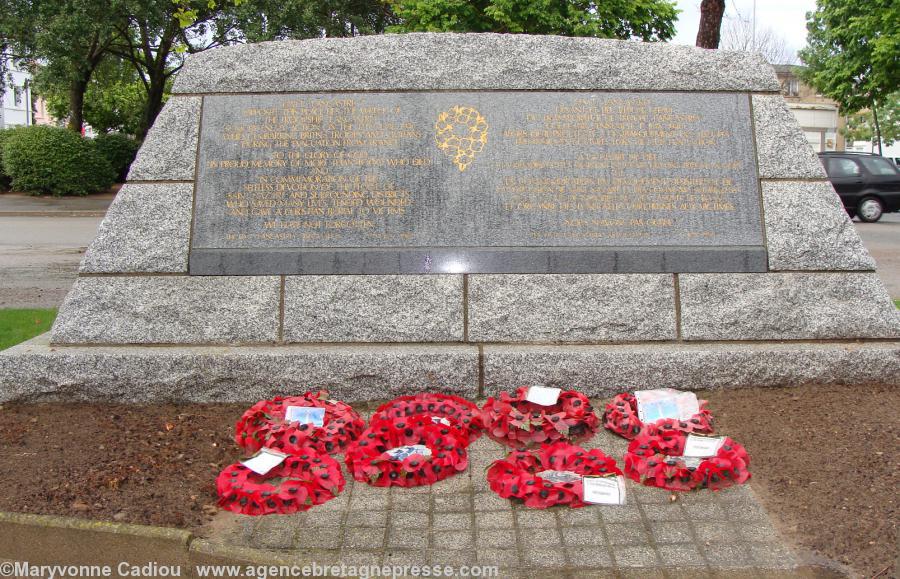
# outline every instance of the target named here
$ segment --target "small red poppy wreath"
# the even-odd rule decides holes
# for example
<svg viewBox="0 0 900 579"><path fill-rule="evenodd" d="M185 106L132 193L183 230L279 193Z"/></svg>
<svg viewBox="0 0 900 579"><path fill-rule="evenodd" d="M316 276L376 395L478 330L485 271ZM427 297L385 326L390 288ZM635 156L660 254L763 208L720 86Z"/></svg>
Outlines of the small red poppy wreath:
<svg viewBox="0 0 900 579"><path fill-rule="evenodd" d="M603 418L605 428L629 440L635 438L641 431L644 425L638 415L636 397L631 393L621 393L614 397L610 403L606 406ZM686 432L692 432L705 434L714 432L714 421L711 413L706 407L707 401L699 400L700 411L687 420L666 419L655 422L655 425L669 424L674 428Z"/></svg>
<svg viewBox="0 0 900 579"><path fill-rule="evenodd" d="M542 446L537 457L531 452L523 450L512 451L505 459L495 461L488 470L487 477L490 488L501 497L521 499L527 507L541 509L556 505L568 505L575 508L587 505L582 499L582 476L606 476L622 474L613 459L597 449L587 451L580 447L562 442Z"/></svg>
<svg viewBox="0 0 900 579"><path fill-rule="evenodd" d="M457 396L433 393L421 393L414 395L398 397L378 407L371 420L394 420L419 415L431 416L433 421L440 423L442 418L447 422L467 435L467 443L471 443L479 437L484 429L480 409L473 403Z"/></svg>
<svg viewBox="0 0 900 579"><path fill-rule="evenodd" d="M576 391L562 391L556 403L549 406L540 405L526 400L529 387L519 387L514 397L503 391L498 399L489 398L481 410L487 434L496 441L515 448L561 440L576 441L588 439L595 434L599 426L599 420L586 396Z"/></svg>
<svg viewBox="0 0 900 579"><path fill-rule="evenodd" d="M260 401L244 413L236 426L235 442L248 452L255 452L264 447L277 449L288 454L297 454L307 447L329 454L343 451L364 429L365 424L361 417L346 403L327 399L327 390L316 393L307 392L301 396L281 397ZM321 427L312 423L303 423L285 420L288 407L313 408L324 408Z"/></svg>
<svg viewBox="0 0 900 579"><path fill-rule="evenodd" d="M217 477L216 484L219 499L218 503L223 509L246 515L286 514L303 511L332 499L343 490L345 483L339 464L330 455L309 451L299 456L289 456L280 464L264 475L259 475L239 462L225 468Z"/></svg>
<svg viewBox="0 0 900 579"><path fill-rule="evenodd" d="M624 458L625 474L631 479L644 485L675 491L687 491L705 488L716 490L743 483L750 479L749 465L750 459L744 447L725 436L715 455L707 458L693 459L682 456L688 434L667 424L647 426L630 444Z"/></svg>
<svg viewBox="0 0 900 579"><path fill-rule="evenodd" d="M345 452L345 461L349 471L355 480L375 486L385 487L390 486L409 487L432 484L467 469L466 435L452 426L435 423L427 415L416 415L403 419L371 421L368 429Z"/></svg>

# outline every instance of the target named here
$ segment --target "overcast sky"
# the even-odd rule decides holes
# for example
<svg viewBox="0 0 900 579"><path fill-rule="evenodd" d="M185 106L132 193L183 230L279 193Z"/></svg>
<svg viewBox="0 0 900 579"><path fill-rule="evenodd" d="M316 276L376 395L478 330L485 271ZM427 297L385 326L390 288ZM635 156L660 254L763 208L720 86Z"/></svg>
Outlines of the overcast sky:
<svg viewBox="0 0 900 579"><path fill-rule="evenodd" d="M757 30L768 27L784 38L789 46L795 51L805 46L806 28L805 12L815 10L815 0L756 0L756 16ZM702 0L677 0L677 7L681 10L676 27L677 33L672 43L695 45L699 21L699 7ZM752 18L754 0L727 0L726 17L735 17L739 14L746 19Z"/></svg>

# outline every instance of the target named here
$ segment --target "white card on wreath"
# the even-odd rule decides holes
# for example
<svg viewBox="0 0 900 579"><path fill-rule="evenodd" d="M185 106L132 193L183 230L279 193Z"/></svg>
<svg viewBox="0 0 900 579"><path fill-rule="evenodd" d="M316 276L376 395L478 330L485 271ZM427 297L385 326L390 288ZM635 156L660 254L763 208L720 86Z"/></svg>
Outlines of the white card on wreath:
<svg viewBox="0 0 900 579"><path fill-rule="evenodd" d="M419 444L396 447L385 451L391 460L402 461L411 456L418 455L427 458L431 456L432 452L427 446Z"/></svg>
<svg viewBox="0 0 900 579"><path fill-rule="evenodd" d="M526 400L533 403L544 406L551 406L557 403L561 390L560 388L533 386L528 388L526 395Z"/></svg>
<svg viewBox="0 0 900 579"><path fill-rule="evenodd" d="M583 476L583 494L582 498L584 502L593 504L612 505L625 505L626 495L624 477L620 476L611 477Z"/></svg>
<svg viewBox="0 0 900 579"><path fill-rule="evenodd" d="M262 448L259 452L252 457L240 463L255 473L261 475L265 475L274 468L282 463L286 459L288 455L273 449L267 448Z"/></svg>
<svg viewBox="0 0 900 579"><path fill-rule="evenodd" d="M725 437L714 437L700 436L688 433L682 455L686 457L693 457L706 458L715 456L724 442Z"/></svg>
<svg viewBox="0 0 900 579"><path fill-rule="evenodd" d="M322 427L324 424L325 409L316 407L288 406L285 412L285 422L297 422L301 424L311 424L317 427Z"/></svg>
<svg viewBox="0 0 900 579"><path fill-rule="evenodd" d="M654 422L663 419L687 420L699 412L699 402L694 392L683 392L669 388L652 390L634 391L637 406L638 418L643 422Z"/></svg>

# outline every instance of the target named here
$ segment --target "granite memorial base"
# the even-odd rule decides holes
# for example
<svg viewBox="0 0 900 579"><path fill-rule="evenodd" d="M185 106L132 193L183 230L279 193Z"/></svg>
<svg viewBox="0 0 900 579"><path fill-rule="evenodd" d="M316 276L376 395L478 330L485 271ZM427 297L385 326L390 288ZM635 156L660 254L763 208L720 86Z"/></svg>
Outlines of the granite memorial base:
<svg viewBox="0 0 900 579"><path fill-rule="evenodd" d="M0 353L0 400L251 401L277 394L325 387L347 401L370 400L429 389L478 398L525 384L567 386L598 396L641 387L709 388L870 383L900 384L900 318L816 156L782 98L773 69L757 55L662 44L518 35L410 34L241 45L190 56L93 242L50 334Z"/></svg>

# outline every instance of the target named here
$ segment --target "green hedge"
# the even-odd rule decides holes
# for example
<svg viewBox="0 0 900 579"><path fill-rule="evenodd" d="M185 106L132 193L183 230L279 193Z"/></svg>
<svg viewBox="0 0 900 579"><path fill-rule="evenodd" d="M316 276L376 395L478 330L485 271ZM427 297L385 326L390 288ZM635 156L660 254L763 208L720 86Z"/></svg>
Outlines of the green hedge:
<svg viewBox="0 0 900 579"><path fill-rule="evenodd" d="M40 125L16 129L6 136L1 154L4 171L12 179L12 189L36 195L51 194L55 196L70 195L83 195L108 189L115 181L115 172L111 165L96 149L91 142L71 130L49 126Z"/></svg>
<svg viewBox="0 0 900 579"><path fill-rule="evenodd" d="M8 136L17 129L13 128L0 130L0 191L6 190L10 188L11 179L5 171L3 167L3 149L4 143Z"/></svg>
<svg viewBox="0 0 900 579"><path fill-rule="evenodd" d="M107 133L96 136L93 140L93 144L98 153L102 156L109 162L116 174L116 180L119 182L124 182L129 168L137 153L140 143L136 140L130 137L120 133Z"/></svg>

